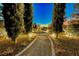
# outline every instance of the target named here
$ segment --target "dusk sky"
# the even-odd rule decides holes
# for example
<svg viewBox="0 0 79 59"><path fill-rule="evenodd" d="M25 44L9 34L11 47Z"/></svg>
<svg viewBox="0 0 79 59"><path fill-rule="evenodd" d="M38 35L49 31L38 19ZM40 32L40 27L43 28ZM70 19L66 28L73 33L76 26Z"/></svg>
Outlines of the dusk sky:
<svg viewBox="0 0 79 59"><path fill-rule="evenodd" d="M40 24L51 24L52 22L53 11L54 5L53 3L34 3L33 6L33 23ZM65 16L69 18L70 16L71 18L71 16L74 11L74 4L68 3L66 5ZM0 3L0 9L1 9L1 5L2 6ZM3 11L1 10L0 10L0 13ZM0 18L2 18L1 16ZM1 15L1 14L0 14L0 15Z"/></svg>

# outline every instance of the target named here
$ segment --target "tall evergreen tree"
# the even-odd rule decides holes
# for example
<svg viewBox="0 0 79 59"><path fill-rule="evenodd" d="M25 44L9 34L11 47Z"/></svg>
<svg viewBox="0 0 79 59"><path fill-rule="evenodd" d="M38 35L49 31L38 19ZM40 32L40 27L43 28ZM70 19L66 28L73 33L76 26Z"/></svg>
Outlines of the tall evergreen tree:
<svg viewBox="0 0 79 59"><path fill-rule="evenodd" d="M25 9L24 18L25 30L27 34L28 32L32 31L32 20L33 16L32 13L33 15L32 10L32 4L30 3L25 4L27 3L23 4L25 5Z"/></svg>
<svg viewBox="0 0 79 59"><path fill-rule="evenodd" d="M20 4L10 3L3 3L4 8L3 6L3 13L2 11L3 14L5 26L8 36L12 38L13 41L15 41L15 39L20 33L24 31L23 24L24 21L23 20L24 8L24 4Z"/></svg>
<svg viewBox="0 0 79 59"><path fill-rule="evenodd" d="M57 35L58 38L58 33L62 32L63 30L62 25L64 20L65 10L65 3L55 3L54 6L54 10L53 23L53 30Z"/></svg>

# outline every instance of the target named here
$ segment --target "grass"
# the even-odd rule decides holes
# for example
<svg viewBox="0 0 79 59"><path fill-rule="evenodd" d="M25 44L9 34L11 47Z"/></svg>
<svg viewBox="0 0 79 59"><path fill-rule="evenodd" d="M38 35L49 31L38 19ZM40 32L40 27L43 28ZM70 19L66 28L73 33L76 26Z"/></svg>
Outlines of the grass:
<svg viewBox="0 0 79 59"><path fill-rule="evenodd" d="M79 56L79 38L77 37L78 38L73 38L74 36L70 38L65 36L60 36L58 37L60 38L56 39L53 40L56 54L58 56Z"/></svg>
<svg viewBox="0 0 79 59"><path fill-rule="evenodd" d="M29 41L29 38L27 34L23 34L21 35L18 37L17 37L15 42L10 39L11 38L6 38L7 36L6 35L0 36L0 56L13 56L19 52L23 49L30 43L32 42L34 38L31 38ZM1 32L1 31L0 30L0 32Z"/></svg>
<svg viewBox="0 0 79 59"><path fill-rule="evenodd" d="M17 37L15 42L13 41L11 41L13 40L7 37L7 33L6 33L3 23L2 25L2 21L0 24L0 56L13 56L20 52L22 50L26 47L29 45L27 44L30 44L32 42L36 35L34 33L33 35L30 39L29 36L26 34L22 34Z"/></svg>

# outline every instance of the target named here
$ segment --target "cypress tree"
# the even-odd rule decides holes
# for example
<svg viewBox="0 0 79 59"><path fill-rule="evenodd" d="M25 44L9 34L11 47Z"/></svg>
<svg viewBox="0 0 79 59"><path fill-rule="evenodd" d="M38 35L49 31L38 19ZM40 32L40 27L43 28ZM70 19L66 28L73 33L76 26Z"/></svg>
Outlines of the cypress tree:
<svg viewBox="0 0 79 59"><path fill-rule="evenodd" d="M55 3L54 6L54 10L53 23L53 30L57 35L58 38L58 33L62 32L63 31L63 27L62 27L64 19L65 11L65 4L63 3Z"/></svg>
<svg viewBox="0 0 79 59"><path fill-rule="evenodd" d="M30 3L25 3L24 6L25 6L24 9L25 7L24 19L25 30L26 32L27 33L31 31L32 31L32 20L33 16L32 13L33 15L32 10L32 4Z"/></svg>
<svg viewBox="0 0 79 59"><path fill-rule="evenodd" d="M4 19L5 28L9 37L11 37L14 42L15 40L15 39L20 33L24 31L23 24L23 20L24 8L24 4L20 4L10 3L3 3L4 8L3 6L3 13L2 11Z"/></svg>

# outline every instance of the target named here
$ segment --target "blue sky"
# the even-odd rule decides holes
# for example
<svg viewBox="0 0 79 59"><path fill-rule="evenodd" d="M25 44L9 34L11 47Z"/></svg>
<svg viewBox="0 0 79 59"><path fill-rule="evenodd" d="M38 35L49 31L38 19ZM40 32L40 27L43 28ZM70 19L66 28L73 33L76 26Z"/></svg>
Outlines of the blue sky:
<svg viewBox="0 0 79 59"><path fill-rule="evenodd" d="M52 22L52 18L53 14L54 4L52 3L34 3L33 6L33 23L40 24L51 24ZM66 6L65 12L65 16L69 18L70 16L71 18L71 16L74 11L74 4L72 3L67 3ZM3 17L0 16L0 18L4 19L3 18ZM2 11L3 10L0 10L0 14ZM1 7L2 7L1 3L0 6Z"/></svg>
<svg viewBox="0 0 79 59"><path fill-rule="evenodd" d="M51 21L52 17L53 11L52 13L53 9L53 4L44 3L40 3L38 4L34 4L33 6L34 10L33 8L34 11L33 16L33 22L34 22L38 24L47 24L51 23L52 19Z"/></svg>
<svg viewBox="0 0 79 59"><path fill-rule="evenodd" d="M53 10L54 6L53 5L55 4L49 3L38 3L36 4L37 3L33 4L33 9L34 7L33 12L34 10L33 15L33 22L37 24L48 24L52 23ZM70 16L71 18L71 16L74 11L74 4L73 3L71 4L72 3L67 3L66 5L65 14L66 12L65 16L69 18Z"/></svg>
<svg viewBox="0 0 79 59"><path fill-rule="evenodd" d="M67 17L71 17L72 13L74 13L74 4L72 3L68 3L66 4L65 15Z"/></svg>

